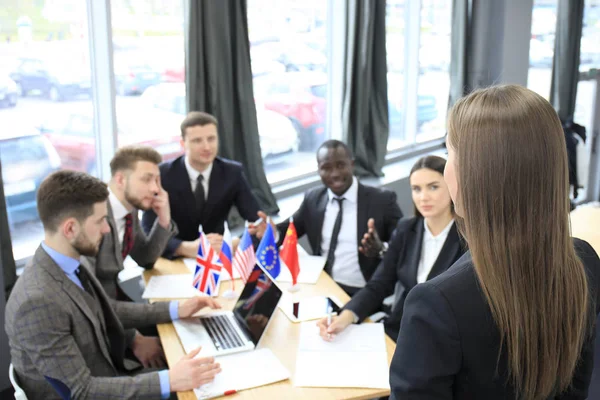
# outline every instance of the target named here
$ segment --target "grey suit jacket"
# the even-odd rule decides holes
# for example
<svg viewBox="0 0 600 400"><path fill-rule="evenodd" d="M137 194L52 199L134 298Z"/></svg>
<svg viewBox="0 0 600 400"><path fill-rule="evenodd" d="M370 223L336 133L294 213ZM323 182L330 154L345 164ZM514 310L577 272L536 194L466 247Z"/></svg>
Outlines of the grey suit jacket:
<svg viewBox="0 0 600 400"><path fill-rule="evenodd" d="M134 377L126 376L123 367L123 358L114 355L124 353L127 343L125 329L166 322L170 321L169 303L141 304L116 301L108 298L97 280L90 274L90 281L104 310L103 322L86 301L87 294L67 277L63 270L56 264L40 246L14 287L6 307L6 330L8 335L12 362L21 384L29 399L61 399L46 380L45 376L59 380L69 388L73 399L104 398L137 399L160 399L161 395L158 372L143 373Z"/></svg>
<svg viewBox="0 0 600 400"><path fill-rule="evenodd" d="M117 227L109 201L107 199L108 213L108 222L111 228L111 232L105 235L103 239L98 253L96 257L86 257L86 261L85 265L94 272L109 297L115 299L117 292L117 275L123 268L123 259L121 253L122 249L120 243ZM136 211L133 214L133 231L134 243L130 255L140 266L147 269L151 269L158 258L163 252L169 240L178 233L176 225L172 221L169 231L158 224L158 220L155 221L151 230L147 236L140 225Z"/></svg>

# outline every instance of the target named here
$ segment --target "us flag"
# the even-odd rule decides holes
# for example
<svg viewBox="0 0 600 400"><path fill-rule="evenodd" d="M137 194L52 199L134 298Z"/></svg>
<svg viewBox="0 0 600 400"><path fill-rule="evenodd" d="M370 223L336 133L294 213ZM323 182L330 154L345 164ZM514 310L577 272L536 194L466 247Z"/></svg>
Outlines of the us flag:
<svg viewBox="0 0 600 400"><path fill-rule="evenodd" d="M200 244L198 249L198 253L196 259L196 267L193 279L193 286L200 291L210 296L216 296L218 293L222 265L219 263L218 258L203 232L202 231L202 227L200 225L199 232Z"/></svg>
<svg viewBox="0 0 600 400"><path fill-rule="evenodd" d="M234 256L233 266L238 272L243 282L246 283L250 274L252 271L256 262L254 249L251 237L247 228L248 224L246 221L246 227Z"/></svg>

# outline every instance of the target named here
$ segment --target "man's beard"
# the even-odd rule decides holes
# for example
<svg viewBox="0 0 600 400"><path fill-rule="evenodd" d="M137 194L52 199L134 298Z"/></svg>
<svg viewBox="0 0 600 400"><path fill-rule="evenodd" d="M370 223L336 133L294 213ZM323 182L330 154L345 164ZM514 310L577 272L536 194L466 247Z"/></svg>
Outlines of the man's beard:
<svg viewBox="0 0 600 400"><path fill-rule="evenodd" d="M152 207L147 207L143 205L142 201L137 198L134 197L130 194L129 185L127 182L124 193L125 199L126 201L137 209L139 210L146 211L150 209Z"/></svg>
<svg viewBox="0 0 600 400"><path fill-rule="evenodd" d="M80 255L94 257L96 256L99 250L101 239L96 243L92 243L86 235L81 233L75 238L75 241L72 245L73 247Z"/></svg>

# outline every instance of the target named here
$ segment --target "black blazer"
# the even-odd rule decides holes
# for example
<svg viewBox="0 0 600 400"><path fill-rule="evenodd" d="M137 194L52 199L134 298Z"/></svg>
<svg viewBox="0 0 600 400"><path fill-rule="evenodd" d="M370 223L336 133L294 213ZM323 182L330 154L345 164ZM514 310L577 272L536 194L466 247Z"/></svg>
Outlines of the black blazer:
<svg viewBox="0 0 600 400"><path fill-rule="evenodd" d="M514 388L507 383L506 352L502 352L498 363L500 335L478 281L469 251L464 256L447 271L436 278L415 287L408 296L395 352L390 369L391 399L403 400L408 399L485 399L516 399ZM592 304L590 319L594 325L591 333L584 344L570 390L555 398L566 399L586 399L593 367L595 326L596 317L599 311L598 293L600 269L600 260L590 245L584 241L574 238L575 248L587 272Z"/></svg>
<svg viewBox="0 0 600 400"><path fill-rule="evenodd" d="M353 296L344 308L353 311L361 321L378 310L385 298L393 294L397 285L399 291L397 300L390 315L385 322L386 333L393 339L397 338L404 307L405 300L410 290L417 285L417 275L424 232L424 221L422 217L403 218L398 224L383 260L366 286ZM450 230L438 257L429 274L427 280L434 278L448 269L465 251L465 244L461 242L455 223Z"/></svg>
<svg viewBox="0 0 600 400"><path fill-rule="evenodd" d="M208 196L201 215L197 215L194 195L191 188L190 179L184 161L184 155L173 160L159 165L162 186L168 193L172 219L177 225L179 232L176 236L170 240L163 255L167 257L172 257L174 252L182 241L192 241L198 239L198 225L202 224L204 233L223 233L225 222L231 209L235 205L243 219L254 222L258 217L259 205L244 174L242 164L234 161L218 157L214 160L209 182ZM151 209L143 213L142 224L145 231L149 232L153 225L156 215Z"/></svg>
<svg viewBox="0 0 600 400"><path fill-rule="evenodd" d="M363 185L358 182L357 207L357 250L364 235L367 231L367 222L369 218L374 218L376 230L382 241L388 242L391 238L397 222L402 217L402 213L397 203L396 194L390 190ZM322 229L328 198L327 187L321 186L307 191L300 207L293 215L294 224L299 238L306 234L314 255L321 255L321 247ZM370 280L381 259L380 257L367 257L359 252L359 263L361 271L366 281ZM289 219L277 225L280 241L282 242L288 227Z"/></svg>

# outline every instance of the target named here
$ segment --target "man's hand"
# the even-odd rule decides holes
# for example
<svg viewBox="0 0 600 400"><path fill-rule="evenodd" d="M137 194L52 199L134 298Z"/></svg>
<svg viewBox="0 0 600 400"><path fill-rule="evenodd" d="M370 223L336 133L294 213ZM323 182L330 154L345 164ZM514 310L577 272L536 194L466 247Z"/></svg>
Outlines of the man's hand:
<svg viewBox="0 0 600 400"><path fill-rule="evenodd" d="M160 176L157 179L158 194L156 194L152 203L152 209L156 214L158 219L158 223L165 229L169 229L171 221L171 216L168 193L162 188Z"/></svg>
<svg viewBox="0 0 600 400"><path fill-rule="evenodd" d="M267 227L267 220L268 216L262 211L258 211L257 215L262 221L258 224L253 223L249 223L248 227L248 231L250 235L255 235L258 239L262 239ZM276 226L271 218L271 225L274 232L276 232Z"/></svg>
<svg viewBox="0 0 600 400"><path fill-rule="evenodd" d="M174 255L179 257L180 256L188 258L196 258L198 250L200 244L200 240L199 238L193 241L182 241L177 249L175 250Z"/></svg>
<svg viewBox="0 0 600 400"><path fill-rule="evenodd" d="M336 335L346 329L349 325L353 323L354 317L353 313L349 310L345 310L338 316L333 316L330 325L327 324L328 318L326 317L322 318L317 324L319 331L320 336L326 341L330 341L334 339Z"/></svg>
<svg viewBox="0 0 600 400"><path fill-rule="evenodd" d="M221 308L220 304L210 297L206 296L200 297L194 297L183 302L179 302L178 313L179 318L188 318L203 308L208 306L212 309L219 309Z"/></svg>
<svg viewBox="0 0 600 400"><path fill-rule="evenodd" d="M165 356L159 338L155 337L147 337L142 335L137 331L132 343L131 348L135 356L145 368L162 368L166 366Z"/></svg>
<svg viewBox="0 0 600 400"><path fill-rule="evenodd" d="M169 377L170 387L172 392L178 392L191 390L199 387L214 380L215 375L221 372L220 364L214 362L214 357L210 357L196 358L201 348L199 348L182 357L182 358L174 367L169 370Z"/></svg>
<svg viewBox="0 0 600 400"><path fill-rule="evenodd" d="M379 237L375 228L375 223L373 218L368 219L368 230L363 237L361 241L362 246L359 246L359 251L368 257L374 257L379 256L380 251L383 249L383 244Z"/></svg>
<svg viewBox="0 0 600 400"><path fill-rule="evenodd" d="M223 236L215 233L210 233L206 235L206 236L211 246L217 255L218 254L219 254L221 250L223 242Z"/></svg>

